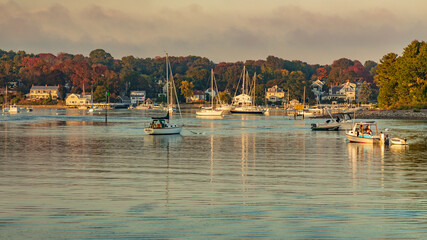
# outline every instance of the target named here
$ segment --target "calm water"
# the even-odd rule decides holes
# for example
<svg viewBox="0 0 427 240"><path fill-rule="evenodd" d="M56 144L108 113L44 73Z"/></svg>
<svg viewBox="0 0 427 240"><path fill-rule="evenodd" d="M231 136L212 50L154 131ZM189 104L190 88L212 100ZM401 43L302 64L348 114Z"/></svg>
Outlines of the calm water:
<svg viewBox="0 0 427 240"><path fill-rule="evenodd" d="M348 143L343 132L311 132L310 123L325 120L291 120L281 116L227 116L223 119L198 119L188 112L183 115L184 130L180 136L148 136L143 133L143 127L150 119L139 110L111 111L107 126L102 115L86 115L81 111L67 111L67 115L57 116L54 110L36 110L32 113L0 117L0 239L139 239L143 238L226 239L266 238L273 239L427 239L427 121L378 120L379 127L392 136L408 137L410 145L406 147L395 146L385 147Z"/></svg>

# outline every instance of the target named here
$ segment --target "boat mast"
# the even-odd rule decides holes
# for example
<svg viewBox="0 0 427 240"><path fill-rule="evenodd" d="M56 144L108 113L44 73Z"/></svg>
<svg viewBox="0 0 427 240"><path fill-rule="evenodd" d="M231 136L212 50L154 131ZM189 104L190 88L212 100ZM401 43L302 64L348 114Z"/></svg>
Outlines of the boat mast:
<svg viewBox="0 0 427 240"><path fill-rule="evenodd" d="M243 71L243 77L242 75L243 79L242 90L242 94L245 94L245 84L246 72L245 65Z"/></svg>
<svg viewBox="0 0 427 240"><path fill-rule="evenodd" d="M213 78L214 76L213 69L211 69L211 104L212 110L214 110L213 106L214 107L213 101L214 103L213 90Z"/></svg>
<svg viewBox="0 0 427 240"><path fill-rule="evenodd" d="M256 76L257 76L255 71L253 79L254 84L253 87L253 97L252 102L253 100L252 105L255 106L255 95L256 81Z"/></svg>
<svg viewBox="0 0 427 240"><path fill-rule="evenodd" d="M167 106L169 107L169 83L168 76L169 78L168 70L169 66L168 65L168 53L166 53L166 77L167 83L166 81L167 91Z"/></svg>

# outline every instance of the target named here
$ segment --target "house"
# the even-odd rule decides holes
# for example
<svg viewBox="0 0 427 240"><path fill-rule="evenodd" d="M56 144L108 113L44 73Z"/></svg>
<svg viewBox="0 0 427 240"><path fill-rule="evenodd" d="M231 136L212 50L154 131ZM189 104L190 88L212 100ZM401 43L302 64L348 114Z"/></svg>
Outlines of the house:
<svg viewBox="0 0 427 240"><path fill-rule="evenodd" d="M119 95L117 98L117 101L120 103L122 103L126 105L130 105L131 103L131 101L129 97L123 95Z"/></svg>
<svg viewBox="0 0 427 240"><path fill-rule="evenodd" d="M276 84L274 87L268 88L265 94L267 101L274 102L280 101L282 102L284 101L285 93L282 88L279 88Z"/></svg>
<svg viewBox="0 0 427 240"><path fill-rule="evenodd" d="M341 84L341 88L340 93L346 96L346 98L344 98L348 101L355 101L356 99L356 83L351 83L348 81L342 85Z"/></svg>
<svg viewBox="0 0 427 240"><path fill-rule="evenodd" d="M200 90L194 90L193 92L193 96L189 98L190 101L189 102L195 102L204 101L206 100L205 96L205 92ZM188 100L186 101L188 102Z"/></svg>
<svg viewBox="0 0 427 240"><path fill-rule="evenodd" d="M65 100L67 106L83 106L90 105L92 102L92 97L91 95L87 95L72 93L67 96Z"/></svg>
<svg viewBox="0 0 427 240"><path fill-rule="evenodd" d="M326 84L326 80L322 79L318 79L312 83L311 86L311 90L316 97L317 102L320 102L321 98L322 100L322 95L326 92L322 90Z"/></svg>
<svg viewBox="0 0 427 240"><path fill-rule="evenodd" d="M60 98L59 89L59 85L57 86L49 86L45 85L47 86L32 86L29 94L26 94L26 97L32 100L34 100L49 99L50 97L54 100L56 100Z"/></svg>
<svg viewBox="0 0 427 240"><path fill-rule="evenodd" d="M350 83L348 80L347 82L339 86L335 86L330 88L329 90L329 94L323 97L324 99L333 100L331 99L339 100L337 99L342 99L346 101L351 101L356 100L357 85L354 83Z"/></svg>
<svg viewBox="0 0 427 240"><path fill-rule="evenodd" d="M146 96L146 91L131 91L130 94L130 103L133 105L138 105L145 102Z"/></svg>

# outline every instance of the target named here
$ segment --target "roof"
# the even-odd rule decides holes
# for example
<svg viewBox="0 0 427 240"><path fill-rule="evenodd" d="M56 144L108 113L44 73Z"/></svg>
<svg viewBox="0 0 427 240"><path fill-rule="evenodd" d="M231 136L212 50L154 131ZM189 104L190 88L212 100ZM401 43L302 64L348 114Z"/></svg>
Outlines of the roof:
<svg viewBox="0 0 427 240"><path fill-rule="evenodd" d="M31 90L56 90L60 87L58 86L33 86L32 85Z"/></svg>
<svg viewBox="0 0 427 240"><path fill-rule="evenodd" d="M194 90L193 94L196 95L205 95L205 92L204 92L200 90Z"/></svg>
<svg viewBox="0 0 427 240"><path fill-rule="evenodd" d="M126 96L119 96L117 97L123 100L130 100L130 98Z"/></svg>

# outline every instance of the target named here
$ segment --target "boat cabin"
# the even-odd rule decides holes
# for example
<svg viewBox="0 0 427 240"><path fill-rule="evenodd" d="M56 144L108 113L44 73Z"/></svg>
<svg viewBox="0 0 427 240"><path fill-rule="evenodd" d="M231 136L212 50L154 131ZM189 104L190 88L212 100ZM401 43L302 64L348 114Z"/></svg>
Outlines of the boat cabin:
<svg viewBox="0 0 427 240"><path fill-rule="evenodd" d="M151 122L151 127L156 129L157 128L164 128L168 126L168 124L166 120L167 119L153 119L152 124Z"/></svg>
<svg viewBox="0 0 427 240"><path fill-rule="evenodd" d="M368 138L372 138L372 136L377 136L378 134L377 125L375 122L371 121L366 121L368 122L358 122L354 124L353 128L353 132L357 137Z"/></svg>

